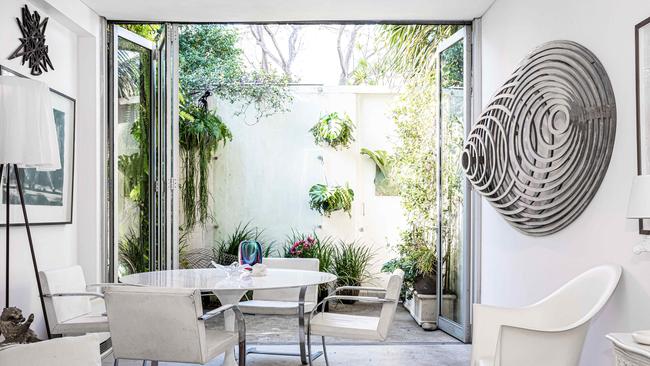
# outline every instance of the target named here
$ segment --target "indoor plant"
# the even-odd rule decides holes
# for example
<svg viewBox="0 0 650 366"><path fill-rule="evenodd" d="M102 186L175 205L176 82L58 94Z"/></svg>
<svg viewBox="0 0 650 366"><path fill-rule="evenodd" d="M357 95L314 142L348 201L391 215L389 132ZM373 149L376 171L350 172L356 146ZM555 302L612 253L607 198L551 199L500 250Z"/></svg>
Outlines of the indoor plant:
<svg viewBox="0 0 650 366"><path fill-rule="evenodd" d="M310 207L323 215L329 217L332 212L341 210L346 211L351 218L352 203L354 199L354 192L347 184L344 186L333 186L331 187L326 184L316 184L311 187L309 191L310 203Z"/></svg>
<svg viewBox="0 0 650 366"><path fill-rule="evenodd" d="M314 137L316 145L325 143L335 149L348 148L354 140L353 133L355 126L350 118L346 113L341 116L336 112L334 112L321 117L319 120L310 130Z"/></svg>

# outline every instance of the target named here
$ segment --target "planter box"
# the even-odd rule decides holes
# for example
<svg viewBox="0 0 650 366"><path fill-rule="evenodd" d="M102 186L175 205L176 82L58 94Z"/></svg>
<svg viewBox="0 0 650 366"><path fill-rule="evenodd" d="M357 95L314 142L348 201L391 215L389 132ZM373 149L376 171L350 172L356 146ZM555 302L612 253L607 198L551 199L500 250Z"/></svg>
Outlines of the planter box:
<svg viewBox="0 0 650 366"><path fill-rule="evenodd" d="M409 312L416 322L421 326L431 327L435 328L437 325L437 319L438 315L436 307L437 295L421 295L416 292L418 291L412 291L412 298L404 301L404 306ZM448 314L453 312L454 307L454 303L456 299L456 295L444 295L442 305L444 313Z"/></svg>

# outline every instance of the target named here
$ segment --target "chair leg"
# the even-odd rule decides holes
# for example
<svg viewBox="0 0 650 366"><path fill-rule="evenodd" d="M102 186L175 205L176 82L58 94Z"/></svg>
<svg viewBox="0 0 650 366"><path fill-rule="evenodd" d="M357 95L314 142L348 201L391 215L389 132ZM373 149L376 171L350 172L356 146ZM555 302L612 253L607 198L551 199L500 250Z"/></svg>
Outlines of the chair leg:
<svg viewBox="0 0 650 366"><path fill-rule="evenodd" d="M114 361L114 366L118 366L119 364L119 359L115 358Z"/></svg>
<svg viewBox="0 0 650 366"><path fill-rule="evenodd" d="M325 336L322 336L322 343L323 353L325 360L325 362L326 366L329 366L328 357L326 347Z"/></svg>
<svg viewBox="0 0 650 366"><path fill-rule="evenodd" d="M311 334L310 327L308 324L307 335L306 333L307 339L307 355L308 365L311 366L312 366L312 359L311 354L312 356L311 338Z"/></svg>
<svg viewBox="0 0 650 366"><path fill-rule="evenodd" d="M245 366L246 364L246 353L247 355L246 342L244 341L239 343L239 348L238 346L239 353L238 362L239 366Z"/></svg>
<svg viewBox="0 0 650 366"><path fill-rule="evenodd" d="M158 361L151 361L151 366L158 366Z"/></svg>
<svg viewBox="0 0 650 366"><path fill-rule="evenodd" d="M299 327L298 331L299 335L299 345L300 355L301 361L303 365L307 365L307 357L305 337L305 324L304 313L300 311L299 318Z"/></svg>

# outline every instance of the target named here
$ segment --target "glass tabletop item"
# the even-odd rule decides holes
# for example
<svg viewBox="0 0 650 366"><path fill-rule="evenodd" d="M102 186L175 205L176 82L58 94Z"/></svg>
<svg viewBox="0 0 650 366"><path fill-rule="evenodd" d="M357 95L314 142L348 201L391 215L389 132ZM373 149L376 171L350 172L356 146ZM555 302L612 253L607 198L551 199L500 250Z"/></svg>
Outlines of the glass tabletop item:
<svg viewBox="0 0 650 366"><path fill-rule="evenodd" d="M240 265L246 265L251 267L258 263L262 263L262 247L260 243L254 240L245 240L240 243L239 248L239 261Z"/></svg>

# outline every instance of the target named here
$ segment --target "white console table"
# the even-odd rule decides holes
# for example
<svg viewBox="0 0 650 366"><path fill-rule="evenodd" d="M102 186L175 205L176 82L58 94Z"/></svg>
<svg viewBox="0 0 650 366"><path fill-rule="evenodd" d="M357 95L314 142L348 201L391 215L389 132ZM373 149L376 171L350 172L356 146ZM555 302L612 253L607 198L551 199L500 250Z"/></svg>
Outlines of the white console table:
<svg viewBox="0 0 650 366"><path fill-rule="evenodd" d="M612 333L607 335L607 338L614 344L615 362L615 366L650 366L650 346L642 345L635 342L631 334L632 333Z"/></svg>

